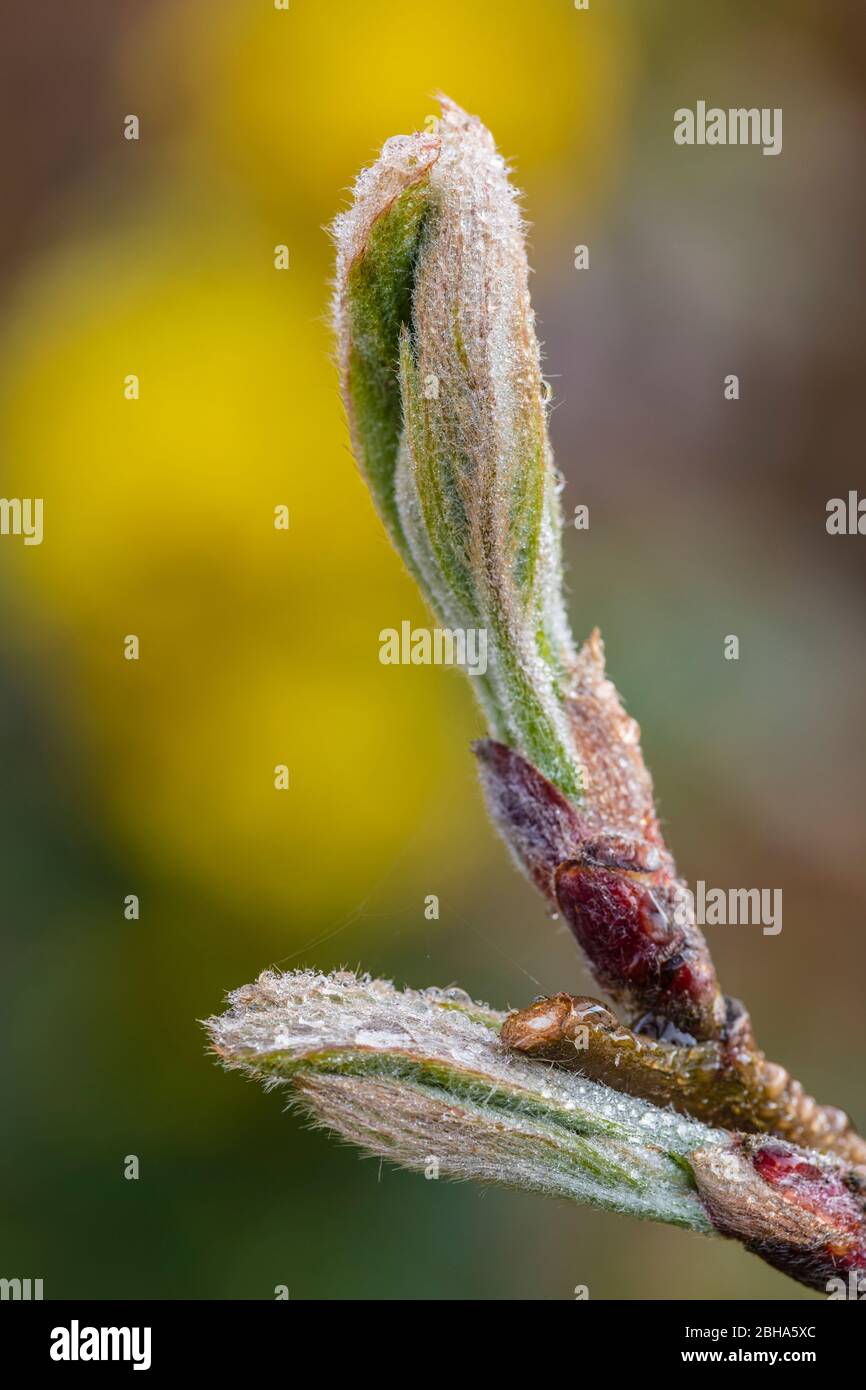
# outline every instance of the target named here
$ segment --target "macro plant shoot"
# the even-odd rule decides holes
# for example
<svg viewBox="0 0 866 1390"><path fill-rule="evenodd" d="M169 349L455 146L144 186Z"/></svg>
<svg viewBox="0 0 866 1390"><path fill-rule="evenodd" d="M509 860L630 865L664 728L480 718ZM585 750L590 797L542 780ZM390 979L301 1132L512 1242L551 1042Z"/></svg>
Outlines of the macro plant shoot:
<svg viewBox="0 0 866 1390"><path fill-rule="evenodd" d="M425 1304L487 1305L565 1303L564 1317L635 1379L690 1363L811 1364L826 1381L858 1363L855 1303L866 1302L866 932L866 665L864 432L866 5L620 0L83 0L4 6L0 64L4 181L0 244L0 846L7 970L0 1304L9 1363L238 1381L284 1356L311 1303L333 1304L341 1333L358 1317L430 1324ZM502 1308L503 1335L483 1339L490 1375L516 1374L514 1318Z"/></svg>
<svg viewBox="0 0 866 1390"><path fill-rule="evenodd" d="M525 222L508 168L483 120L442 96L440 114L419 133L387 139L376 161L357 177L349 207L332 224L336 260L332 314L339 381L353 453L378 516L441 633L484 633L484 662L463 657L487 732L471 747L484 801L512 862L569 930L603 998L562 991L506 1013L455 989L399 988L360 971L270 970L230 995L228 1010L206 1021L211 1047L221 1063L283 1091L310 1118L374 1155L418 1171L528 1189L731 1240L793 1279L828 1296L866 1267L866 1144L842 1109L811 1097L784 1065L765 1056L745 1003L723 991L701 924L745 920L774 937L782 927L781 890L698 890L698 899L681 877L660 821L638 727L608 672L604 645L591 613L583 615L584 640L574 639L563 596L561 489L548 435L549 403L529 289ZM781 110L712 127L763 142L765 154L781 152ZM391 661L435 660L432 645L414 647L409 621L382 634ZM709 140L706 109L699 102L700 140ZM579 608L580 576L570 576Z"/></svg>

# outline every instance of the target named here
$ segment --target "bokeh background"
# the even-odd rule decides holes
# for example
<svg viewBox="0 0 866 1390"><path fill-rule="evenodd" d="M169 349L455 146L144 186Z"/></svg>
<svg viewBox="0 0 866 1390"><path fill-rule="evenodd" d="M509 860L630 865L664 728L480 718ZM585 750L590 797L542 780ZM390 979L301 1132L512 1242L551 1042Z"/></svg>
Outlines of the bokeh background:
<svg viewBox="0 0 866 1390"><path fill-rule="evenodd" d="M1 864L5 933L2 1275L44 1278L46 1297L271 1297L281 1283L297 1298L569 1298L580 1283L596 1298L804 1298L807 1294L727 1244L533 1197L423 1181L367 1161L283 1114L282 1101L213 1066L197 1021L266 965L359 966L413 985L456 983L498 1005L522 1005L541 991L588 988L575 948L511 868L483 813L467 743L481 730L466 682L455 672L378 664L379 629L425 618L355 474L328 355L329 222L385 137L422 126L439 88L484 117L514 166L532 225L533 293L556 402L551 428L568 514L587 503L591 530L565 535L574 628L602 627L611 671L641 724L665 822L684 874L712 885L783 888L784 929L776 938L743 926L709 931L725 987L748 1001L767 1052L863 1123L864 1003L864 539L826 536L825 501L862 484L865 197L857 166L864 129L863 9L858 0L593 2L583 14L568 0L295 0L281 13L267 0L79 0L74 7L36 0L4 8L0 66L6 214L0 229L2 495L45 497L45 544L0 540ZM784 108L784 150L676 148L672 111L698 101ZM741 401L722 400L726 373L741 375ZM125 634L140 635L141 661L121 659ZM291 791L273 791L273 766L290 765ZM141 921L124 920L125 894L141 895ZM126 113L141 117L140 142L122 138ZM725 635L740 636L740 662L722 659ZM290 246L290 270L273 270L274 244ZM590 245L590 270L574 271L575 244ZM141 400L124 400L126 374L140 374ZM271 524L278 503L291 508L288 534ZM139 1155L140 1181L123 1180L127 1154ZM429 893L442 902L439 922L423 917Z"/></svg>

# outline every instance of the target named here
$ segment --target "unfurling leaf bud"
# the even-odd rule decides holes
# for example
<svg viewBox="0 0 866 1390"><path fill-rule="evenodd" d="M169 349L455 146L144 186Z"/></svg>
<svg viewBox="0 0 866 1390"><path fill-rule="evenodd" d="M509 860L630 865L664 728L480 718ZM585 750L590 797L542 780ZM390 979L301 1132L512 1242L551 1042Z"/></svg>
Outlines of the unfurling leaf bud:
<svg viewBox="0 0 866 1390"><path fill-rule="evenodd" d="M334 222L337 257L334 315L342 387L355 454L386 527L436 615L450 629L483 629L487 631L488 672L474 681L494 736L522 751L560 791L579 797L580 763L563 703L574 651L561 599L559 487L547 438L546 397L529 294L523 223L506 167L484 125L444 98L435 132L393 138L355 185L353 206Z"/></svg>
<svg viewBox="0 0 866 1390"><path fill-rule="evenodd" d="M753 1253L812 1287L825 1288L828 1279L866 1268L866 1224L863 1169L762 1135L734 1134L670 1110L671 1092L662 1088L653 1104L582 1074L578 1070L540 1065L499 1041L515 1022L456 989L396 990L390 982L348 972L297 971L282 975L271 971L230 995L228 1011L205 1021L212 1049L226 1068L239 1070L271 1089L279 1086L317 1122L374 1155L425 1174L503 1184L588 1203L742 1241ZM602 1066L610 1080L618 1074L615 1051L640 1046L597 1001L562 995L523 1015L521 1033L544 1032L574 1052L577 1039L569 1019L587 1025L592 1036L578 1056ZM632 1074L635 1062L623 1059L623 1069Z"/></svg>
<svg viewBox="0 0 866 1390"><path fill-rule="evenodd" d="M688 1165L688 1152L728 1144L728 1136L698 1123L678 1121L649 1105L569 1073L557 1073L505 1051L497 1038L502 1015L458 990L397 990L388 982L343 971L327 975L301 970L284 975L268 972L230 996L230 1009L205 1023L215 1052L227 1068L237 1068L271 1088L280 1084L317 1121L366 1151L422 1172L434 1157L442 1176L510 1185L627 1212L708 1233L713 1230L697 1195Z"/></svg>

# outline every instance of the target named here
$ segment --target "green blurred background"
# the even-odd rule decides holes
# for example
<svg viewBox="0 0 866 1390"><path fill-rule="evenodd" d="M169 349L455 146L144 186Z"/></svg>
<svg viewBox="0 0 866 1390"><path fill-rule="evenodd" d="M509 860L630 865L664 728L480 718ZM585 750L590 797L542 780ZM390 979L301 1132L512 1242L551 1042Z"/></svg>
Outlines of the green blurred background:
<svg viewBox="0 0 866 1390"><path fill-rule="evenodd" d="M808 1296L733 1246L521 1194L479 1191L382 1169L282 1113L282 1101L213 1066L197 1022L266 965L357 966L415 985L456 983L497 1005L523 1005L540 992L589 986L569 938L515 873L484 817L467 743L481 730L467 684L455 671L379 665L378 631L425 615L373 513L349 454L327 335L328 223L385 137L422 126L439 88L485 119L513 164L532 226L533 293L556 403L551 426L567 512L587 503L591 530L565 534L575 631L603 628L611 672L640 723L670 839L685 875L712 885L783 888L784 930L775 938L747 926L709 930L725 988L747 998L766 1051L863 1124L864 936L863 538L828 538L824 503L862 482L865 191L857 173L864 115L862 3L593 3L585 14L567 0L293 0L287 13L265 0L81 0L67 7L39 0L6 7L0 69L7 194L0 244L3 495L45 497L45 544L0 540L0 735L4 770L0 854L7 937L2 1275L44 1278L46 1297L271 1297L281 1283L297 1298L567 1298L583 1283L593 1298ZM696 103L784 107L784 151L676 148L672 111ZM741 401L722 400L725 373L741 375ZM125 634L140 635L141 661L121 659ZM290 765L291 791L273 791L273 766ZM722 660L726 634L740 635L741 661ZM141 921L124 920L125 894L141 895ZM273 506L290 506L290 532L273 530ZM141 117L140 142L123 140L125 114ZM590 244L590 271L573 270L575 244ZM274 244L290 246L290 271L273 270ZM126 374L140 374L141 400L124 400ZM140 1181L123 1179L125 1155L139 1155ZM440 921L423 917L429 893L440 896Z"/></svg>

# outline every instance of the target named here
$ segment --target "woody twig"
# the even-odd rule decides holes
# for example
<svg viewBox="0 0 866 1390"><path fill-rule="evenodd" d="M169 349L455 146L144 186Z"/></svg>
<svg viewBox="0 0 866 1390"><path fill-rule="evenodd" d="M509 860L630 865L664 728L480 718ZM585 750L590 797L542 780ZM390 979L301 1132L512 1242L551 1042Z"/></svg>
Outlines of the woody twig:
<svg viewBox="0 0 866 1390"><path fill-rule="evenodd" d="M695 922L693 899L676 877L673 862L662 841L641 756L637 726L625 716L613 685L605 678L600 640L595 633L581 654L573 707L588 766L587 797L577 810L516 751L488 740L476 745L490 811L523 868L567 920L601 988L626 1010L632 1026L626 1028L598 1000L561 993L510 1016L502 1031L504 1043L527 1055L554 1062L715 1125L746 1132L775 1134L807 1147L837 1154L854 1164L866 1165L866 1145L841 1109L817 1104L783 1067L768 1061L756 1043L748 1013L739 1001L721 996L707 944Z"/></svg>

